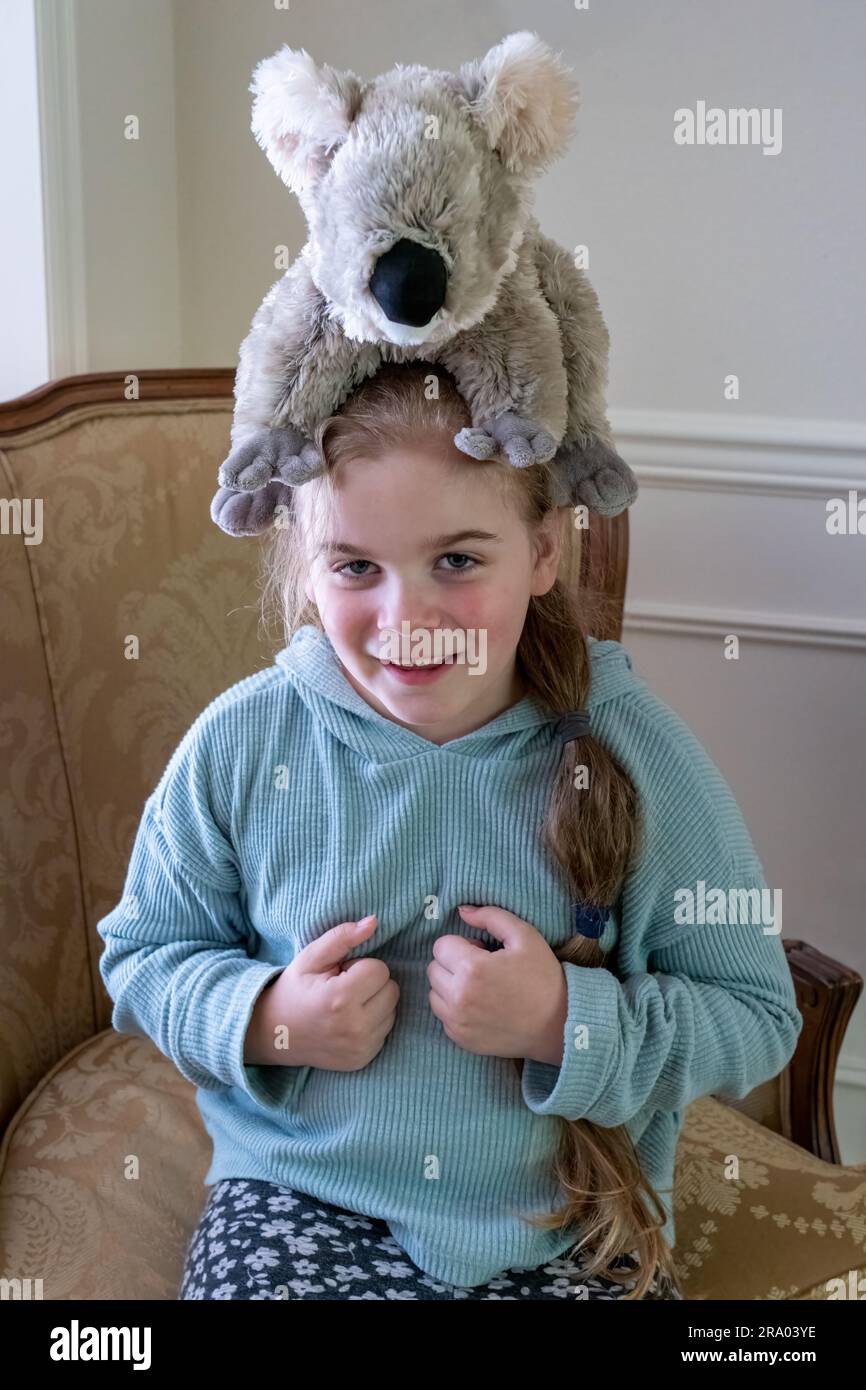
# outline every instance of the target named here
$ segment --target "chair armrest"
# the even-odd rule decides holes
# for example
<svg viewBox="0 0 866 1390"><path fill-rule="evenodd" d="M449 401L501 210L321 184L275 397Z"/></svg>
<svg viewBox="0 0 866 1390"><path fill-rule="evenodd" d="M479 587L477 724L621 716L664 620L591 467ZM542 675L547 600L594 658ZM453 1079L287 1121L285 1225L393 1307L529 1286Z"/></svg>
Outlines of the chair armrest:
<svg viewBox="0 0 866 1390"><path fill-rule="evenodd" d="M807 942L782 939L796 992L797 1004L804 1021L793 1058L782 1072L758 1086L743 1098L735 1099L720 1095L713 1097L826 1162L837 1164L841 1162L833 1115L833 1092L837 1061L849 1018L862 989L863 979L853 970L817 950Z"/></svg>
<svg viewBox="0 0 866 1390"><path fill-rule="evenodd" d="M790 1131L787 1137L825 1161L837 1164L841 1162L833 1114L833 1090L838 1057L851 1014L862 990L863 980L857 972L819 951L808 943L800 940L783 940L797 995L797 1003L805 1021L794 1056L783 1074L783 1114L787 1115Z"/></svg>

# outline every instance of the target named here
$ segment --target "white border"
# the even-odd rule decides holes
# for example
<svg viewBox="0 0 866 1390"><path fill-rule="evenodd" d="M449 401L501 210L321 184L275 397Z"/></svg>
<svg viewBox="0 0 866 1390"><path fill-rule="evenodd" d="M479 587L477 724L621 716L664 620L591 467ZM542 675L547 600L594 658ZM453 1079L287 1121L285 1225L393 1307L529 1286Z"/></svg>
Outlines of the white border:
<svg viewBox="0 0 866 1390"><path fill-rule="evenodd" d="M83 183L74 0L35 0L36 52L40 130L49 375L51 379L88 372L88 345L84 214L82 192Z"/></svg>

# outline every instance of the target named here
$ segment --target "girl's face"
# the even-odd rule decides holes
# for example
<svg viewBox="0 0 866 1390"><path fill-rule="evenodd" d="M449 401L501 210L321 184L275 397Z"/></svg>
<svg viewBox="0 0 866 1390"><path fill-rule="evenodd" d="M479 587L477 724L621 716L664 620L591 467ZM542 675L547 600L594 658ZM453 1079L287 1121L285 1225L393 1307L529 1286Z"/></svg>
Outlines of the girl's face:
<svg viewBox="0 0 866 1390"><path fill-rule="evenodd" d="M527 693L516 667L516 652L531 595L547 593L555 580L562 543L562 509L553 510L533 538L510 499L482 465L463 464L457 469L434 450L417 446L359 460L343 470L323 545L311 557L307 588L349 683L378 712L439 745L464 735L490 721ZM399 675L393 663L437 662L443 656L452 658L420 678ZM463 646L449 646L448 631L463 633Z"/></svg>

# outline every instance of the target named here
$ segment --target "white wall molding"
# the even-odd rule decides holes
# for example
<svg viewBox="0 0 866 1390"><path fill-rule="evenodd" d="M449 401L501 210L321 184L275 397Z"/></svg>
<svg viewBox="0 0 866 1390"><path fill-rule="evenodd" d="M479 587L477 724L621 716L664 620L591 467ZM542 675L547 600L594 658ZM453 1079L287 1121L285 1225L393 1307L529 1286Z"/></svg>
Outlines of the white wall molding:
<svg viewBox="0 0 866 1390"><path fill-rule="evenodd" d="M760 416L623 410L609 413L617 446L634 470L642 486L824 499L845 494L851 489L866 490L866 422L817 420Z"/></svg>
<svg viewBox="0 0 866 1390"><path fill-rule="evenodd" d="M853 1087L866 1090L866 1060L852 1056L844 1064L840 1061L837 1067L835 1077L835 1084Z"/></svg>
<svg viewBox="0 0 866 1390"><path fill-rule="evenodd" d="M610 415L617 445L637 475L641 488L663 488L733 495L804 499L823 508L829 497L846 498L851 489L866 497L866 423L847 421L786 420L772 417L642 411L623 411ZM866 623L857 618L808 613L660 602L630 602L627 597L623 622L627 629L680 636L720 639L732 632L750 641L866 651ZM862 546L866 557L866 538L858 535L833 538L839 547Z"/></svg>
<svg viewBox="0 0 866 1390"><path fill-rule="evenodd" d="M88 371L88 349L82 160L74 0L36 0L35 11L41 141L49 369L51 379Z"/></svg>
<svg viewBox="0 0 866 1390"><path fill-rule="evenodd" d="M702 606L626 603L622 625L633 630L671 634L680 637L710 637L719 640L732 633L746 640L866 651L866 624L816 615L796 615L715 609Z"/></svg>

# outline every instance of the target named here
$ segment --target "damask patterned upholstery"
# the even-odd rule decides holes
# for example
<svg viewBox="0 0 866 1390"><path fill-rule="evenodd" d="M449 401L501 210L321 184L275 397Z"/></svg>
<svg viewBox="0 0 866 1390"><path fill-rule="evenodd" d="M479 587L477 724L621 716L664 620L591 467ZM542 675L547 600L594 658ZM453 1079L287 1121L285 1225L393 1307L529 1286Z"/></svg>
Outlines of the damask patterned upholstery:
<svg viewBox="0 0 866 1390"><path fill-rule="evenodd" d="M45 1299L174 1299L186 1245L204 1201L210 1146L189 1085L148 1039L119 1036L110 1027L111 1004L97 971L101 944L94 925L118 900L142 807L183 732L209 700L235 681L269 664L276 648L259 637L258 543L227 538L208 518L217 468L228 450L231 398L127 403L81 406L7 440L0 454L0 497L43 499L42 543L27 545L22 534L0 534L0 749L0 1122L7 1127L0 1151L0 1278L42 1279ZM828 1298L828 1280L866 1274L866 1168L824 1163L775 1133L771 1086L757 1119L707 1096L689 1107L678 1152L675 1203L678 1267L685 1298L762 1299ZM125 657L130 636L138 638L138 660Z"/></svg>

